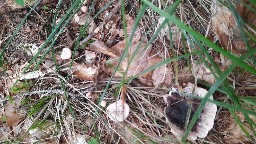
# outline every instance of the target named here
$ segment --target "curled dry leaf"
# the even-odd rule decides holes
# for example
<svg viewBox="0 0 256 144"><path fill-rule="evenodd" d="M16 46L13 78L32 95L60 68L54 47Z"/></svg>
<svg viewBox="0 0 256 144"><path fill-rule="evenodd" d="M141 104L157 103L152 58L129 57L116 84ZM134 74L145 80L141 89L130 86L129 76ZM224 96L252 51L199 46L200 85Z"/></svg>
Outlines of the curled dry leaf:
<svg viewBox="0 0 256 144"><path fill-rule="evenodd" d="M106 46L103 42L97 40L95 41L94 42L90 44L90 49L94 50L96 52L102 53L110 56L116 58L114 57L118 57L117 56L114 51L113 51Z"/></svg>
<svg viewBox="0 0 256 144"><path fill-rule="evenodd" d="M86 65L82 64L76 64L78 63L74 64L75 71L74 72L75 76L80 79L83 80L95 80L93 79L97 76L98 72L98 68L96 66L92 66L88 67Z"/></svg>
<svg viewBox="0 0 256 144"><path fill-rule="evenodd" d="M216 34L219 38L221 45L226 49L236 54L241 54L245 53L247 49L242 37L242 35L238 27L233 15L231 11L224 6L220 4L217 0L213 0L212 3L211 9L212 13L212 23L213 29ZM256 22L255 17L256 19L256 13L255 13L245 6L245 4L251 4L247 0L243 0L244 4L237 3L235 8L243 19L247 22L254 27L256 26ZM248 39L249 43L252 47L253 42L252 42ZM251 6L251 7L256 8L255 6Z"/></svg>
<svg viewBox="0 0 256 144"><path fill-rule="evenodd" d="M157 87L163 84L169 86L171 85L172 81L172 72L170 68L165 66L166 65L163 65L159 67L154 70L153 73L152 77L153 81L153 85L156 87Z"/></svg>
<svg viewBox="0 0 256 144"><path fill-rule="evenodd" d="M21 120L21 119L24 115L24 114L17 111L16 111L21 104L19 103L21 103L21 99L19 98L15 98L14 101L14 103L11 103L9 100L4 106L4 114L6 117L6 122L7 126L17 126L18 124Z"/></svg>
<svg viewBox="0 0 256 144"><path fill-rule="evenodd" d="M118 100L118 101L111 104L106 108L106 112L108 116L110 119L111 120L115 122L121 122L125 120L129 115L129 113L130 109L128 104L124 102L123 104L122 100Z"/></svg>
<svg viewBox="0 0 256 144"><path fill-rule="evenodd" d="M215 78L211 72L207 67L202 64L198 64L200 65L196 65L195 70L195 74L198 80L199 79L205 81L212 84L215 82Z"/></svg>

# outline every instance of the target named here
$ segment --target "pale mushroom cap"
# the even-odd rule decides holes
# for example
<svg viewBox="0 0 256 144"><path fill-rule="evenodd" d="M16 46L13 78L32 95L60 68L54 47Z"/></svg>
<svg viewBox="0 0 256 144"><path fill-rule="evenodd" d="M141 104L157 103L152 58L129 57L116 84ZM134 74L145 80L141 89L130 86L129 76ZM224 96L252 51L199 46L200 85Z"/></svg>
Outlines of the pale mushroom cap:
<svg viewBox="0 0 256 144"><path fill-rule="evenodd" d="M102 107L106 107L107 102L104 100L102 100L100 104Z"/></svg>
<svg viewBox="0 0 256 144"><path fill-rule="evenodd" d="M38 51L39 49L40 48L35 45L32 45L31 50L31 52L34 56Z"/></svg>
<svg viewBox="0 0 256 144"><path fill-rule="evenodd" d="M128 103L127 105L124 101L124 105L122 101L123 100L118 100L118 101L111 104L106 108L106 112L108 116L112 121L117 122L121 122L123 121L128 117L130 109L128 105Z"/></svg>
<svg viewBox="0 0 256 144"><path fill-rule="evenodd" d="M61 55L61 59L66 60L66 59L70 59L72 55L72 53L70 49L68 48L63 48L62 51Z"/></svg>

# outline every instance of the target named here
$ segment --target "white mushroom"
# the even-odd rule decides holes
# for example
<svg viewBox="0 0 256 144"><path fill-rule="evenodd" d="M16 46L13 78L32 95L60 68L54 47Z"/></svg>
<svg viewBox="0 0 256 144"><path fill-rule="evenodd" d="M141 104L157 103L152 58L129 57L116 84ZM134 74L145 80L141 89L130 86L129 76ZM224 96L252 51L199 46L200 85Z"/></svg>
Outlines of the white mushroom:
<svg viewBox="0 0 256 144"><path fill-rule="evenodd" d="M169 105L165 108L165 112L166 120L170 123L171 131L180 141L185 132L184 127L188 110L189 106L189 102L187 102L180 92L176 91L174 91L169 94L169 97L164 98L164 101L167 101L167 98L168 98L168 101ZM207 102L200 116L200 120L198 120L194 126L194 127L188 136L189 141L190 140L195 140L198 138L205 138L210 130L213 128L215 116L217 111L217 107L215 104ZM199 87L195 87L195 89L193 84L189 83L188 86L183 89L184 93L191 94L194 87L194 94L202 98L208 93L208 91L204 89ZM193 105L191 109L191 119L193 116L193 114L197 109L201 101L195 98L189 98ZM211 95L210 99L213 99Z"/></svg>
<svg viewBox="0 0 256 144"><path fill-rule="evenodd" d="M106 112L108 116L112 121L117 122L121 122L123 121L128 117L130 109L128 104L127 104L124 102L123 104L122 100L118 100L118 101L111 104L107 107Z"/></svg>
<svg viewBox="0 0 256 144"><path fill-rule="evenodd" d="M66 59L70 59L72 55L72 53L70 49L68 48L63 48L62 51L61 55L61 59L66 60Z"/></svg>
<svg viewBox="0 0 256 144"><path fill-rule="evenodd" d="M100 104L102 107L106 107L107 102L104 100L102 100Z"/></svg>
<svg viewBox="0 0 256 144"><path fill-rule="evenodd" d="M34 55L38 52L39 48L39 47L33 44L31 48L31 52L33 56Z"/></svg>

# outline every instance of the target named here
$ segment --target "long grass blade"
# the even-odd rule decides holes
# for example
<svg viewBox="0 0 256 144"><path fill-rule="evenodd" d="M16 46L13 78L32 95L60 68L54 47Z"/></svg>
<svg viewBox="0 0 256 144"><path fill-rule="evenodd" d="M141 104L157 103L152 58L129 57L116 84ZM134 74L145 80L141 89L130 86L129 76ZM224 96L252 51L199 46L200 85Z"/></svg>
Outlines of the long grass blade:
<svg viewBox="0 0 256 144"><path fill-rule="evenodd" d="M237 65L240 67L244 68L247 71L255 75L256 75L256 70L243 61L241 61L236 57L229 52L225 50L213 43L209 40L194 30L190 28L183 23L179 20L163 11L147 0L143 0L144 4L145 3L153 9L162 16L166 18L170 21L177 25L180 29L182 29L186 31L190 34L192 35L199 40L204 43L209 47L213 48L216 51L227 57L227 58L231 60Z"/></svg>

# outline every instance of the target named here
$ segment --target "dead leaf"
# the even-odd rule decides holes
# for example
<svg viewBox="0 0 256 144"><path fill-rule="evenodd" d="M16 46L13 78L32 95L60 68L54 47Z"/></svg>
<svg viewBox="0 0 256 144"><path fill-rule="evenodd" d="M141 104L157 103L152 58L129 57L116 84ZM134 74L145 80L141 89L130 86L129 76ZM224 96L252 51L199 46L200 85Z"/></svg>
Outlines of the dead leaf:
<svg viewBox="0 0 256 144"><path fill-rule="evenodd" d="M17 126L21 120L21 118L25 115L23 114L22 113L18 111L18 107L20 106L21 99L17 98L16 97L13 101L13 102L8 101L4 106L4 114L6 117L6 125L9 126Z"/></svg>
<svg viewBox="0 0 256 144"><path fill-rule="evenodd" d="M151 71L149 72L139 76L139 80L144 84L148 85L149 86L153 86L153 78L152 80L153 71ZM150 53L150 58L149 57L147 65L145 69L145 70L149 68L162 61L163 59L157 56L153 56L152 58L151 54L152 55L155 53Z"/></svg>
<svg viewBox="0 0 256 144"><path fill-rule="evenodd" d="M195 70L195 74L198 80L199 79L205 81L212 84L215 82L215 78L211 72L207 67L202 64L198 64L200 65L196 65Z"/></svg>
<svg viewBox="0 0 256 144"><path fill-rule="evenodd" d="M225 142L230 143L236 143L247 142L249 141L247 137L246 137L244 133L239 126L236 121L232 118L230 118L230 124L226 130L224 131L228 134L224 137ZM253 132L250 127L248 123L245 119L242 113L236 112L238 113L236 113L238 117L243 123L244 128L251 134L253 134ZM256 118L252 116L249 117L255 122L256 120Z"/></svg>
<svg viewBox="0 0 256 144"><path fill-rule="evenodd" d="M169 86L171 85L173 76L171 75L173 75L171 70L170 67L165 67L167 66L163 65L159 67L154 70L152 77L153 81L153 85L156 87L160 86L161 85Z"/></svg>
<svg viewBox="0 0 256 144"><path fill-rule="evenodd" d="M215 0L212 4L212 9L211 7L212 15L212 23L213 29L216 34L219 38L221 44L225 49L230 51L236 54L242 54L246 52L247 50L246 46L243 40L242 36L234 18L233 17L232 12L224 6L223 6L216 1ZM250 26L251 24L254 28L256 26L256 22L255 17L256 19L256 13L253 12L247 8L242 4L238 3L237 5L236 3L236 9L245 21L247 21ZM254 44L252 41L248 40L250 45L253 46ZM248 3L249 4L247 0L244 0L244 3ZM256 8L255 6L251 6L255 8Z"/></svg>
<svg viewBox="0 0 256 144"><path fill-rule="evenodd" d="M83 80L94 80L98 73L98 68L95 66L87 66L83 64L76 64L78 63L74 64L75 71L74 72L75 76L80 79Z"/></svg>
<svg viewBox="0 0 256 144"><path fill-rule="evenodd" d="M149 54L151 50L151 45L150 45L146 48L145 48L147 44L145 43L138 43L134 45L128 50L128 55L126 59L122 62L122 66L121 66L123 70L127 70L125 69L129 66L126 76L129 77L133 76L142 72L147 66ZM129 62L129 61L131 61L130 65Z"/></svg>
<svg viewBox="0 0 256 144"><path fill-rule="evenodd" d="M90 49L94 50L96 52L102 53L110 56L114 58L117 57L117 56L114 51L108 48L103 42L97 40L95 41L94 42L90 44Z"/></svg>

